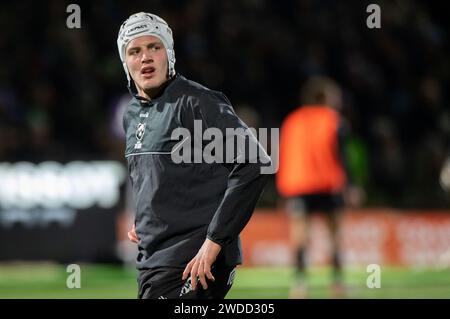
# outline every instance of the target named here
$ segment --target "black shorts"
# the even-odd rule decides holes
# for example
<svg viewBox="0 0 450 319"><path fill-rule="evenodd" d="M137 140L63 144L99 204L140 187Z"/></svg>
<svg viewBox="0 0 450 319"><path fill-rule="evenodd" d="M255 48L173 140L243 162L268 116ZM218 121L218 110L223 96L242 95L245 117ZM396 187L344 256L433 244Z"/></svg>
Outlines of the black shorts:
<svg viewBox="0 0 450 319"><path fill-rule="evenodd" d="M191 281L190 277L186 280L182 280L182 274L184 269L177 268L163 267L144 270L139 270L138 279L138 299L224 299L226 295L232 286L235 274L235 267L213 264L211 271L216 281L207 280L208 287L205 291L198 280L196 291L191 290Z"/></svg>
<svg viewBox="0 0 450 319"><path fill-rule="evenodd" d="M289 213L295 214L310 213L314 212L333 213L344 205L342 193L333 194L327 193L319 193L317 194L311 194L298 196L289 198L287 202L288 209Z"/></svg>

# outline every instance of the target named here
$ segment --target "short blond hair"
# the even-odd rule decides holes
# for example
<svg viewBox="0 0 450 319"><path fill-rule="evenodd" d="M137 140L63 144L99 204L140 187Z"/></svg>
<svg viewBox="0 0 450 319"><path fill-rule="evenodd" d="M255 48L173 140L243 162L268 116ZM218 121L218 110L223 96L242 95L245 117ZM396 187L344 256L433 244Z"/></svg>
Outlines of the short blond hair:
<svg viewBox="0 0 450 319"><path fill-rule="evenodd" d="M330 78L325 76L314 76L306 81L302 87L300 93L300 100L303 105L324 104L326 100L327 92L332 91L340 91L340 88L337 82Z"/></svg>

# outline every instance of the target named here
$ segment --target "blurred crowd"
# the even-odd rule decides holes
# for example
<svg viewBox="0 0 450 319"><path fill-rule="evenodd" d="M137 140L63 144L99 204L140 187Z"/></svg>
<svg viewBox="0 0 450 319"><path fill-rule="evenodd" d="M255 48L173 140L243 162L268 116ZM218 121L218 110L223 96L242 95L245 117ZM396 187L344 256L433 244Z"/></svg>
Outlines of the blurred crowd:
<svg viewBox="0 0 450 319"><path fill-rule="evenodd" d="M300 86L313 75L326 75L335 79L342 87L344 94L344 115L347 119L352 133L347 145L350 168L355 182L367 190L367 205L437 208L448 207L449 197L439 185L439 172L450 150L450 115L448 89L450 72L447 13L442 2L396 1L375 1L381 6L381 29L369 29L366 25L368 2L300 0L294 1L244 0L209 1L205 0L176 1L170 0L136 1L77 1L81 9L81 29L69 29L66 25L68 2L54 0L49 2L21 1L0 4L0 55L2 63L0 70L0 162L57 160L63 162L71 160L114 159L123 161L123 135L120 130L120 107L127 98L126 78L117 52L116 41L120 25L130 14L141 11L153 12L166 19L174 33L177 71L187 77L226 94L238 112L250 126L279 127L284 117L299 105ZM278 198L272 183L265 193L262 205L275 205Z"/></svg>

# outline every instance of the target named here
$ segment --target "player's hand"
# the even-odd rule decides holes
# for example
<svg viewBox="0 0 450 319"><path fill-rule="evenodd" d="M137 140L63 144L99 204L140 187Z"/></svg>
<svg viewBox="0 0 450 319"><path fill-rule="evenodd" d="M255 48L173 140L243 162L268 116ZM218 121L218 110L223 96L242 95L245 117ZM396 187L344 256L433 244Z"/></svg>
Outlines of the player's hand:
<svg viewBox="0 0 450 319"><path fill-rule="evenodd" d="M136 234L135 230L135 226L134 223L132 228L128 233L128 237L130 240L131 241L135 243L139 243L139 239Z"/></svg>
<svg viewBox="0 0 450 319"><path fill-rule="evenodd" d="M186 280L190 273L191 279L192 290L196 290L197 282L197 277L198 277L202 286L205 291L208 287L206 279L207 278L215 282L215 279L211 272L211 266L216 259L221 249L220 245L208 239L206 239L196 256L188 263L184 271L182 276L182 280Z"/></svg>

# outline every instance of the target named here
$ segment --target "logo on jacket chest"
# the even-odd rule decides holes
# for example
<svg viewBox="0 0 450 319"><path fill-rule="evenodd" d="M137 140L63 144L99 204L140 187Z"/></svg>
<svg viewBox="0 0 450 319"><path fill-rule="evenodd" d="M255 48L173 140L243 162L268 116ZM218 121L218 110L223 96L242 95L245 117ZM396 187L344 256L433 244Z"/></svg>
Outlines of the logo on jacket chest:
<svg viewBox="0 0 450 319"><path fill-rule="evenodd" d="M139 123L137 127L135 135L137 141L134 147L136 149L141 149L142 147L142 141L145 131L146 124L144 123Z"/></svg>

